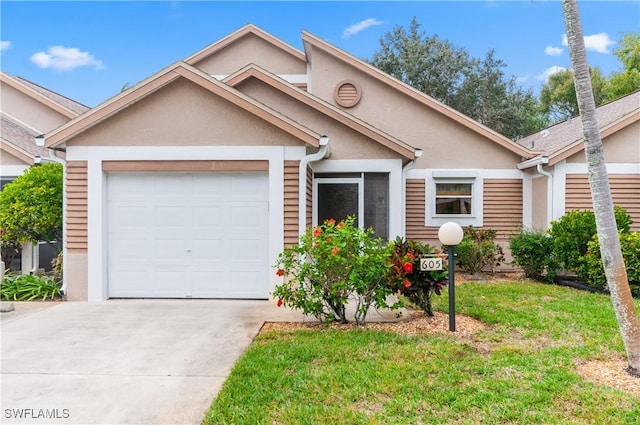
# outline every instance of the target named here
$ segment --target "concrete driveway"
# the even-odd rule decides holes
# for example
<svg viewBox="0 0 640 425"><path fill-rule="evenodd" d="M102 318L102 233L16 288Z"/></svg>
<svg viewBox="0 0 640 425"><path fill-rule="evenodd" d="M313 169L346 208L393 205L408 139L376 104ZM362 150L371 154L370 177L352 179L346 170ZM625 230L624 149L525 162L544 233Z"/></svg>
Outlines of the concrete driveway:
<svg viewBox="0 0 640 425"><path fill-rule="evenodd" d="M199 424L232 367L257 334L264 321L303 320L300 314L276 307L274 302L234 300L111 300L103 303L66 302L62 303L16 303L16 311L1 314L1 423L66 424Z"/></svg>

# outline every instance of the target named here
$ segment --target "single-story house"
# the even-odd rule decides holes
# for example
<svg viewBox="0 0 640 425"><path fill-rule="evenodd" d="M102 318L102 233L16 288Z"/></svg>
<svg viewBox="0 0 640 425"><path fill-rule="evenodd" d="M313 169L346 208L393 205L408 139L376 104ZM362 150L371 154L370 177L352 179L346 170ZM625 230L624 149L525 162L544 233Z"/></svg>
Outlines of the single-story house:
<svg viewBox="0 0 640 425"><path fill-rule="evenodd" d="M25 79L0 71L0 190L30 167L45 161L62 161L53 151L34 144L34 137L51 130L87 111L89 108ZM29 243L22 248L21 269L23 273L29 273L35 269L49 265L53 252L44 244L38 251L34 251Z"/></svg>
<svg viewBox="0 0 640 425"><path fill-rule="evenodd" d="M250 24L161 71L43 136L41 145L66 151L65 285L69 299L104 300L110 298L268 298L280 279L272 268L284 246L295 244L307 226L356 214L360 226L372 227L382 237L406 236L439 245L436 230L446 221L498 230L498 240L505 245L510 235L522 226L532 226L540 194L534 172L517 166L538 157L541 152L507 138L397 80L308 32L302 32L303 52Z"/></svg>
<svg viewBox="0 0 640 425"><path fill-rule="evenodd" d="M580 117L576 117L559 123L544 130L519 140L521 146L537 151L538 155L517 165L532 178L532 195L534 200L531 223L534 228L546 228L549 222L558 219L569 210L592 210L592 203L588 179L588 172L584 149L584 142ZM596 113L602 139L613 203L626 209L633 221L632 230L640 232L640 90L597 108Z"/></svg>

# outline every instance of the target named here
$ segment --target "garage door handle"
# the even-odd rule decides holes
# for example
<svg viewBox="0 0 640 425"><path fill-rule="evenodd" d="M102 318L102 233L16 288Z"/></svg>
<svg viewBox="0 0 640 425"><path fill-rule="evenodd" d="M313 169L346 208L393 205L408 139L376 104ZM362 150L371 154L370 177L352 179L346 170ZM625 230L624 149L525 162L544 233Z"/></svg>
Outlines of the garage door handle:
<svg viewBox="0 0 640 425"><path fill-rule="evenodd" d="M192 250L191 249L187 249L186 252L191 252Z"/></svg>

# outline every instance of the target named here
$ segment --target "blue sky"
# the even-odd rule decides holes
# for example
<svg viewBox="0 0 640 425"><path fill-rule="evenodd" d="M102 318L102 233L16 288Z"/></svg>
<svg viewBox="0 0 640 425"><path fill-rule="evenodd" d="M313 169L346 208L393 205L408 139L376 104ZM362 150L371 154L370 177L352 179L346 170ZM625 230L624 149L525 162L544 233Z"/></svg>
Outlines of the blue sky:
<svg viewBox="0 0 640 425"><path fill-rule="evenodd" d="M136 83L178 60L183 59L248 23L252 23L297 48L302 49L300 31L305 30L362 59L369 59L379 47L379 38L398 25L407 26L415 15L425 33L446 39L477 57L483 57L490 47L508 66L504 72L517 77L523 88L532 87L536 93L550 70L571 67L567 47L563 44L564 24L560 1L416 1L406 2L330 1L320 2L300 1L259 2L237 1L106 1L102 2L80 1L56 2L0 1L0 66L3 71L25 78L89 106L95 106L119 93L123 85ZM622 33L640 31L640 1L580 1L579 5L590 65L599 67L606 76L622 66L613 54Z"/></svg>

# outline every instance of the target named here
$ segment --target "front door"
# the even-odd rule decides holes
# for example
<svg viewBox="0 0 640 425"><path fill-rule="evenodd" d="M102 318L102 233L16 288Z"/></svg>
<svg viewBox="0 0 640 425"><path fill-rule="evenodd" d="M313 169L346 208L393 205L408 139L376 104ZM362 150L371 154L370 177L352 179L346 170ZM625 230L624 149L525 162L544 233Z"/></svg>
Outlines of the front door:
<svg viewBox="0 0 640 425"><path fill-rule="evenodd" d="M355 216L357 226L367 228L373 228L377 236L388 238L388 190L389 178L387 173L363 173L335 174L323 173L314 175L315 194L314 225L322 224L327 219L343 220L350 216Z"/></svg>

